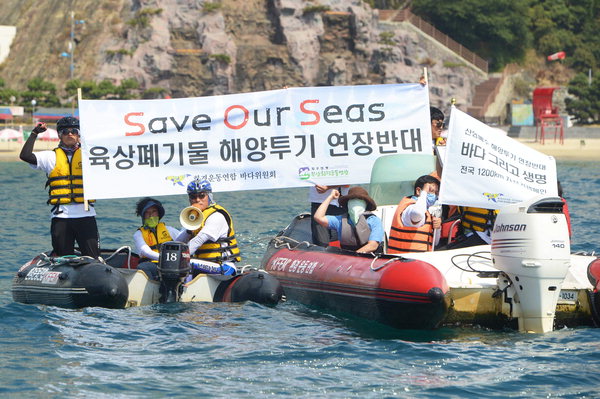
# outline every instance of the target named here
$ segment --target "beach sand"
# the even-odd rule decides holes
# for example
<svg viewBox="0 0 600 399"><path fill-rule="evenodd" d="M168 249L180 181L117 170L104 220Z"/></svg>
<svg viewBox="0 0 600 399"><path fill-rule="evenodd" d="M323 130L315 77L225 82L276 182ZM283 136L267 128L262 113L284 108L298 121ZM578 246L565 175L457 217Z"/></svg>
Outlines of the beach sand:
<svg viewBox="0 0 600 399"><path fill-rule="evenodd" d="M562 145L552 139L546 140L544 144L537 142L532 138L519 138L518 141L540 152L554 157L559 160L600 161L600 138L567 138ZM0 162L14 162L19 161L18 157L22 146L22 143L12 142L0 142ZM58 141L36 141L34 151L51 150L57 146Z"/></svg>

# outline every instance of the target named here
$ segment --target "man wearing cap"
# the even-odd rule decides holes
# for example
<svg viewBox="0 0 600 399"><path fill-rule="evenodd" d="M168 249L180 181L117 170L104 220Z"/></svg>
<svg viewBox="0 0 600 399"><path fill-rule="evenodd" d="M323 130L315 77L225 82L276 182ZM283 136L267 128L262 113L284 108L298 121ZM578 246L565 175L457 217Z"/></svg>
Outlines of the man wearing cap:
<svg viewBox="0 0 600 399"><path fill-rule="evenodd" d="M20 155L20 159L30 164L33 169L44 171L48 175L47 185L49 189L49 199L47 203L52 205L51 226L52 247L55 256L73 255L76 240L82 255L98 258L99 254L99 236L95 216L95 208L85 206L84 199L79 125L79 121L73 117L64 117L57 121L57 129L60 141L58 147L51 151L44 151L33 153L34 144L38 134L47 130L46 123L38 123L23 146Z"/></svg>
<svg viewBox="0 0 600 399"><path fill-rule="evenodd" d="M233 224L233 219L227 210L214 202L211 184L206 180L200 180L197 176L187 187L187 191L190 205L199 209L203 215L203 223L201 227L194 231L182 230L176 240L188 243L191 256L195 258L213 262L221 263L225 261L239 262L241 260L240 251L238 247Z"/></svg>
<svg viewBox="0 0 600 399"><path fill-rule="evenodd" d="M324 200L315 213L314 218L316 222L325 227L337 231L340 242L341 248L348 250L352 250L360 253L381 252L381 244L384 238L384 234L381 219L370 212L376 209L376 204L365 189L358 186L350 188L347 195L341 196L337 190L333 190L328 197ZM339 205L346 211L341 215L325 215L330 202L335 199L338 199Z"/></svg>
<svg viewBox="0 0 600 399"><path fill-rule="evenodd" d="M172 240L179 235L180 231L159 221L165 216L165 210L160 201L147 197L138 201L136 205L136 215L141 217L143 225L135 232L133 236L137 252L140 256L140 260L137 268L144 271L151 279L158 280L158 275L157 262L159 258L159 249L161 244Z"/></svg>

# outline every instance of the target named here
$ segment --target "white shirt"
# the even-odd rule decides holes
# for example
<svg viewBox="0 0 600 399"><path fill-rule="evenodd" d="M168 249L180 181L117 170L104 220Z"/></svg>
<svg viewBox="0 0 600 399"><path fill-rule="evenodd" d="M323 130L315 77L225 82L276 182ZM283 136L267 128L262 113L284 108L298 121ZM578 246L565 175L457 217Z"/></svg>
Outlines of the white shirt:
<svg viewBox="0 0 600 399"><path fill-rule="evenodd" d="M133 237L136 248L136 252L141 256L139 257L147 258L153 260L159 260L159 253L152 250L148 244L144 240L142 232L138 230L134 233ZM180 233L180 231L170 226L166 226L167 229L172 239L175 240Z"/></svg>
<svg viewBox="0 0 600 399"><path fill-rule="evenodd" d="M180 232L176 240L177 241L188 242L190 254L194 254L198 248L202 246L207 241L211 241L215 242L221 238L226 238L229 230L229 226L223 214L217 211L211 214L206 220L204 226L196 236L190 239L190 234L184 229Z"/></svg>
<svg viewBox="0 0 600 399"><path fill-rule="evenodd" d="M91 204L86 212L84 203L70 203L68 204L61 204L58 208L58 214L51 213L51 218L78 218L96 216L95 208ZM56 155L54 151L41 151L34 153L37 161L37 165L29 164L32 169L44 171L48 176L55 167L56 165ZM68 156L69 161L72 156Z"/></svg>

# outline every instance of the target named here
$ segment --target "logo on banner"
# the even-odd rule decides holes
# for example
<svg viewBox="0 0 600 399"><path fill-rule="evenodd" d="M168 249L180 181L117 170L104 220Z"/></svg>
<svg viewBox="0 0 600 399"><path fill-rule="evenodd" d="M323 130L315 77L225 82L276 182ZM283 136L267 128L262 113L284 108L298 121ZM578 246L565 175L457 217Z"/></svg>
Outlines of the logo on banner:
<svg viewBox="0 0 600 399"><path fill-rule="evenodd" d="M302 167L298 169L298 176L300 180L306 180L318 178L343 177L349 175L350 169L346 166L334 166L332 167L326 166L324 167Z"/></svg>
<svg viewBox="0 0 600 399"><path fill-rule="evenodd" d="M188 174L183 174L185 175L173 176L169 176L165 177L166 180L171 181L173 185L177 185L177 184L181 186L185 186L183 182L187 177L192 176Z"/></svg>
<svg viewBox="0 0 600 399"><path fill-rule="evenodd" d="M502 196L504 195L500 193L491 193L485 192L482 194L488 198L488 201L499 202L497 201L501 195Z"/></svg>

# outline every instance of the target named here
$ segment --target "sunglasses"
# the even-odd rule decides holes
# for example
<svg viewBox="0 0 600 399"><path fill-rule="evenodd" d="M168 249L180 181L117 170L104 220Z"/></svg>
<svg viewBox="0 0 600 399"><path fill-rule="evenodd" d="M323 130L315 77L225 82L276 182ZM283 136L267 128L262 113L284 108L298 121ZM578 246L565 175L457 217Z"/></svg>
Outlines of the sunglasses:
<svg viewBox="0 0 600 399"><path fill-rule="evenodd" d="M445 125L443 121L434 121L433 124L438 128L443 128Z"/></svg>
<svg viewBox="0 0 600 399"><path fill-rule="evenodd" d="M188 195L190 200L199 199L204 199L208 194L205 192L201 192L197 194L190 194Z"/></svg>
<svg viewBox="0 0 600 399"><path fill-rule="evenodd" d="M67 128L60 130L59 134L64 135L70 134L79 135L80 133L80 132L78 128Z"/></svg>

